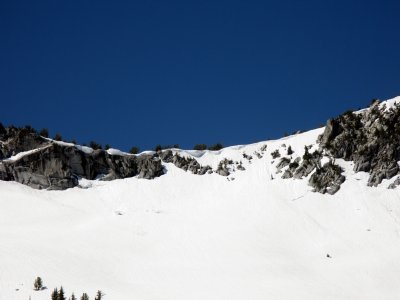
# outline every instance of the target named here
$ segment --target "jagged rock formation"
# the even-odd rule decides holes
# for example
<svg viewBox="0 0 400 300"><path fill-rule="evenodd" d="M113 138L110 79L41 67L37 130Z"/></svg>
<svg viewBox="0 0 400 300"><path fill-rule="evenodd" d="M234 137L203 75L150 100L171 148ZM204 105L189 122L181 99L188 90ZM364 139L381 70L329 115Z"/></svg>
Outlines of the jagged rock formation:
<svg viewBox="0 0 400 300"><path fill-rule="evenodd" d="M48 141L42 137L37 134L33 129L29 127L25 128L17 128L12 126L5 128L0 124L0 159L4 159L20 152L31 150L38 148L47 143Z"/></svg>
<svg viewBox="0 0 400 300"><path fill-rule="evenodd" d="M64 189L76 186L79 178L107 180L137 176L141 178L151 179L164 174L162 163L171 163L182 170L199 175L215 173L222 176L229 176L237 170L242 171L246 170L241 161L235 161L224 157L214 170L208 165L202 166L196 158L183 154L178 150L161 150L151 154L132 155L126 154L115 155L103 150L95 150L68 143L58 142L42 137L31 127L20 128L10 127L4 128L0 123L0 180L13 180L40 189ZM295 158L291 145L282 144L283 149L276 149L270 152L272 164L276 163L276 173L283 173L281 178L303 180L309 177L309 185L313 187L315 192L334 194L345 180L342 169L334 161L338 158L354 162L354 172L369 172L368 186L377 186L385 179L392 178L400 173L400 104L391 103L389 108L375 100L368 109L356 112L348 112L328 121L323 133L318 137L317 144L305 146L303 156L297 150ZM241 154L247 167L257 160L265 157L267 146L266 144L249 155L243 152ZM388 187L393 189L400 185L400 176ZM322 166L321 160L330 161ZM234 176L228 180L234 180Z"/></svg>
<svg viewBox="0 0 400 300"><path fill-rule="evenodd" d="M186 171L190 171L191 173L199 175L203 175L207 173L211 173L213 172L211 167L209 166L201 166L196 159L187 157L183 157L179 155L176 152L175 154L170 150L159 151L159 155L163 162L169 163L173 163L176 167L180 168Z"/></svg>
<svg viewBox="0 0 400 300"><path fill-rule="evenodd" d="M281 156L279 150L278 149L276 150L275 151L271 153L272 158L275 159L279 158Z"/></svg>
<svg viewBox="0 0 400 300"><path fill-rule="evenodd" d="M220 162L216 171L216 173L222 176L229 176L230 174L229 166L234 164L232 160L225 159Z"/></svg>
<svg viewBox="0 0 400 300"><path fill-rule="evenodd" d="M304 177L306 177L317 168L320 168L322 155L323 154L318 151L314 151L311 155L308 151L308 149L309 148L305 147L305 153L303 156L303 160L301 164L293 173L293 177L297 179L301 179Z"/></svg>
<svg viewBox="0 0 400 300"><path fill-rule="evenodd" d="M398 163L400 159L400 104L395 104L389 108L375 100L369 108L358 112L349 111L333 119L328 120L324 132L318 139L320 150L310 154L306 146L301 165L299 160L289 163L287 158L281 159L277 166L278 173L285 167L289 166L284 172L282 178L292 178L301 179L311 174L309 182L316 192L333 194L338 191L345 178L340 167L332 162L332 158L338 158L354 162L354 172L370 172L368 186L377 186L385 179L389 179L399 174L400 169ZM321 160L323 154L331 158L330 162L321 167ZM393 189L399 185L400 178L388 187Z"/></svg>
<svg viewBox="0 0 400 300"><path fill-rule="evenodd" d="M314 191L321 193L328 193L332 195L336 193L340 189L340 185L345 181L345 176L342 175L342 168L330 161L320 168L317 168L315 172L310 176L309 184L314 187Z"/></svg>
<svg viewBox="0 0 400 300"><path fill-rule="evenodd" d="M78 185L78 178L109 180L136 176L142 178L150 179L163 175L163 168L161 162L157 155L149 155L147 154L138 156L130 155L123 156L119 155L111 155L102 150L95 150L89 153L85 152L70 144L63 143L59 143L40 137L34 130L21 129L12 128L5 128L3 133L0 137L2 141L0 145L0 152L4 158L0 164L0 180L15 181L40 189L66 189ZM21 152L27 151L35 149L36 150L27 153L18 159L11 160L4 159Z"/></svg>
<svg viewBox="0 0 400 300"><path fill-rule="evenodd" d="M342 158L349 161L354 161L354 172L362 171L370 173L368 184L370 186L376 186L380 184L383 179L390 179L399 173L399 167L397 163L400 159L400 104L394 104L391 108L387 108L385 103L381 104L377 100L367 109L356 113L348 112L334 119L328 121L325 131L319 138L321 148L325 149L329 154L336 158Z"/></svg>
<svg viewBox="0 0 400 300"><path fill-rule="evenodd" d="M394 189L398 186L400 185L400 177L397 177L395 181L388 186L388 189Z"/></svg>
<svg viewBox="0 0 400 300"><path fill-rule="evenodd" d="M283 179L293 178L293 174L299 166L300 158L301 157L297 157L294 161L289 163L288 166L289 166L288 169L287 168L282 176Z"/></svg>
<svg viewBox="0 0 400 300"><path fill-rule="evenodd" d="M320 168L321 163L322 153L318 151L314 151L311 155L308 151L309 148L305 147L305 152L302 160L299 156L292 162L290 158L284 157L280 160L276 167L278 173L282 172L282 169L288 166L288 167L284 172L282 176L283 179L293 178L297 179L301 179L308 176L310 174L317 168Z"/></svg>
<svg viewBox="0 0 400 300"><path fill-rule="evenodd" d="M277 173L280 173L282 169L290 164L291 160L289 158L283 157L279 162L276 167L277 171Z"/></svg>

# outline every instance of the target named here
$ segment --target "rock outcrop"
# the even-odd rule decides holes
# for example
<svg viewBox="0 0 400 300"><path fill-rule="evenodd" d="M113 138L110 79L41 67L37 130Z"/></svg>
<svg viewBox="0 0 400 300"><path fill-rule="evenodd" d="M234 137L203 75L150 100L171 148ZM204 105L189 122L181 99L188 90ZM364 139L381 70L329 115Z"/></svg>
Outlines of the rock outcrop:
<svg viewBox="0 0 400 300"><path fill-rule="evenodd" d="M370 186L377 186L381 183L383 179L389 179L397 175L400 170L397 163L400 159L400 104L395 104L390 108L376 100L369 108L356 113L348 112L334 119L328 121L327 125L324 132L319 139L321 148L325 150L335 158L341 158L348 161L354 161L354 172L360 172L361 171L370 173L368 184Z"/></svg>
<svg viewBox="0 0 400 300"><path fill-rule="evenodd" d="M211 173L213 172L211 167L209 166L201 166L196 159L189 157L185 157L181 156L177 153L174 154L171 150L165 150L159 152L159 155L163 162L170 163L172 163L177 167L186 171L188 171L194 174L201 175L203 175L207 173Z"/></svg>
<svg viewBox="0 0 400 300"><path fill-rule="evenodd" d="M229 177L228 180L234 180L233 173L237 170L242 171L246 169L241 162L223 157L214 171L210 166L202 166L197 159L178 151L168 149L160 150L155 153L138 155L122 154L116 155L103 150L95 150L63 142L57 142L39 135L35 130L28 126L24 128L4 127L0 123L0 180L15 181L40 189L67 189L78 185L79 178L106 180L111 180L136 176L140 178L151 179L165 174L162 163L171 163L182 170L199 175L213 173ZM286 150L282 154L278 148L271 152L272 164L278 159L276 166L276 173L283 173L281 178L303 180L309 177L309 183L316 192L333 194L337 192L345 179L342 168L334 163L336 158L354 162L354 172L369 172L368 185L376 187L385 179L390 179L400 174L400 104L390 103L391 108L375 100L368 109L356 112L348 112L328 121L324 131L318 138L319 150L312 145L305 146L303 156L293 157L294 152L290 145L282 145ZM254 151L254 156L242 153L247 166L264 157L268 145L263 145L258 151ZM400 185L400 175L388 188L395 188ZM329 157L329 162L321 166L321 160Z"/></svg>
<svg viewBox="0 0 400 300"><path fill-rule="evenodd" d="M160 176L164 173L161 161L157 155L153 155L145 154L137 156L133 155L111 155L103 150L96 150L89 152L84 152L72 144L60 143L40 137L36 132L23 129L19 129L11 128L7 133L0 136L3 138L0 149L4 159L0 162L0 180L15 181L39 189L50 189L61 190L78 186L78 178L109 180L137 176L140 178L151 179ZM19 158L10 159L10 155L15 155L22 152L26 152Z"/></svg>
<svg viewBox="0 0 400 300"><path fill-rule="evenodd" d="M340 189L340 185L345 181L345 176L342 175L343 170L337 164L336 166L333 162L329 162L325 164L321 168L317 168L315 172L311 176L309 181L309 185L313 187L315 191L323 194L325 193L334 194Z"/></svg>
<svg viewBox="0 0 400 300"><path fill-rule="evenodd" d="M20 152L32 150L38 148L42 146L48 142L48 140L42 137L35 132L31 127L19 128L12 126L5 128L0 124L0 160L11 156Z"/></svg>
<svg viewBox="0 0 400 300"><path fill-rule="evenodd" d="M398 186L400 185L400 177L397 177L394 182L389 185L388 188L389 189L394 189Z"/></svg>
<svg viewBox="0 0 400 300"><path fill-rule="evenodd" d="M314 151L311 155L308 151L308 149L309 148L305 147L305 152L303 156L303 160L299 167L293 172L293 177L297 179L301 179L308 176L310 174L317 168L319 168L321 164L322 153L318 151Z"/></svg>

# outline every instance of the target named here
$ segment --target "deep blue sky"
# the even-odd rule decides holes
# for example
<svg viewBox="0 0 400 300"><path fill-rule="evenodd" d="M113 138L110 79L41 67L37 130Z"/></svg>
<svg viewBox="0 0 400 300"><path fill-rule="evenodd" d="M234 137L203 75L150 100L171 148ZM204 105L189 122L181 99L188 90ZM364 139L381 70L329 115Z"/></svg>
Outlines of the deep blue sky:
<svg viewBox="0 0 400 300"><path fill-rule="evenodd" d="M192 148L193 144L222 142L227 145L248 143L281 136L286 132L317 127L329 118L348 109L366 106L372 98L386 99L400 94L400 1L139 1L0 1L0 122L22 126L29 123L36 128L48 127L52 136L58 131L67 139L75 139L82 144L92 140L126 150L135 144L142 149L151 148L156 144L169 144L178 143L185 148Z"/></svg>

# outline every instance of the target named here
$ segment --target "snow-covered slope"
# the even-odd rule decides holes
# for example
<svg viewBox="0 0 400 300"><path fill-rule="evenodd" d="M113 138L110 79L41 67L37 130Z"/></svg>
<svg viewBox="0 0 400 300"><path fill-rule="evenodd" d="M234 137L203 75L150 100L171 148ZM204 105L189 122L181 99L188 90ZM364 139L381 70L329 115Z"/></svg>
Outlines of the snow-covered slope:
<svg viewBox="0 0 400 300"><path fill-rule="evenodd" d="M88 189L76 188L60 191L35 190L17 183L0 181L0 300L47 300L54 287L63 286L68 296L74 291L76 296L86 292L93 298L98 288L106 294L105 299L117 300L200 299L214 300L273 299L398 299L400 291L400 192L386 189L393 179L375 187L367 187L368 173L353 173L351 162L335 161L344 168L346 179L339 192L332 196L312 192L307 180L283 179L276 175L276 161L270 155L277 149L285 156L289 144L294 152L293 157L304 155L304 145L316 147L316 138L324 129L318 129L279 140L226 148L220 151L179 151L181 156L193 156L203 165L210 165L215 169L223 158L242 161L245 171L236 170L226 177L213 173L197 176L166 163L167 174L152 180L133 178L110 181L82 181L80 185ZM33 280L40 275L48 289L33 291ZM244 159L245 153L253 159Z"/></svg>

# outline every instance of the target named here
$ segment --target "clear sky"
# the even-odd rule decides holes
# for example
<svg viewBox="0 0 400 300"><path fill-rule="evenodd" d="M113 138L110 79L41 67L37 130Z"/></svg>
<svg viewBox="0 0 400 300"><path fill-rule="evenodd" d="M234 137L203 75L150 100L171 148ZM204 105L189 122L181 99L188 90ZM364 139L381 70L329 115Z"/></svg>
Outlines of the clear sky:
<svg viewBox="0 0 400 300"><path fill-rule="evenodd" d="M83 144L92 140L125 150L135 145L143 149L153 148L157 144L179 144L184 148L190 148L197 143L211 144L221 141L224 145L243 144L278 137L296 130L316 128L329 118L351 108L355 109L368 105L372 98L386 99L400 94L400 1L216 1L10 1L0 0L0 121L5 125L13 124L19 126L29 124L36 128L47 127L52 135L59 131L65 139L74 139Z"/></svg>

